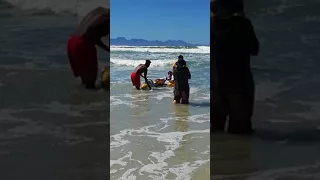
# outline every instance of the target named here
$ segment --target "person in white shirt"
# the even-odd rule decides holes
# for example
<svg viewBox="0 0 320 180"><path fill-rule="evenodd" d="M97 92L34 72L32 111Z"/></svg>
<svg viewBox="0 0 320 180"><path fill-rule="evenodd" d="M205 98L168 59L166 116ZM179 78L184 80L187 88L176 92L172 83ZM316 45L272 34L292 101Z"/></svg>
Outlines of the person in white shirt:
<svg viewBox="0 0 320 180"><path fill-rule="evenodd" d="M158 86L163 86L167 83L168 83L173 80L175 79L173 79L173 75L172 71L168 71L168 76L163 78L159 78L155 80L154 79L154 84L156 84Z"/></svg>

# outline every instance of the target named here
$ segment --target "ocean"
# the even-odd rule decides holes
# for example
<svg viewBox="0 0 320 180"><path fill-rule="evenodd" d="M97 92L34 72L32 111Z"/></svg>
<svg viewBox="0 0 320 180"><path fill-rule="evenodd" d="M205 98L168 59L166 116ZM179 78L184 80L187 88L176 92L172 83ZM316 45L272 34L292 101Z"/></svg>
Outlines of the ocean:
<svg viewBox="0 0 320 180"><path fill-rule="evenodd" d="M173 179L177 180L192 179L210 179L210 132L210 127L209 123L210 117L210 68L209 47L204 46L192 47L183 47L111 46L111 84L110 99L111 103L110 128L111 132L110 155L111 160L110 169L111 179L137 179L141 180L160 179ZM151 59L151 64L148 71L148 78L153 80L157 78L166 77L168 71L172 70L172 66L174 62L180 54L183 55L191 72L192 77L190 81L190 105L176 105L172 104L173 94L173 88L156 88L151 91L147 90L136 90L132 85L130 75L134 68L138 65L145 62L146 59Z"/></svg>
<svg viewBox="0 0 320 180"><path fill-rule="evenodd" d="M319 90L320 28L319 0L268 0L245 1L247 14L251 19L261 43L261 54L252 61L256 84L256 104L253 122L256 133L250 137L244 137L221 134L211 135L211 147L209 143L209 55L209 48L172 48L112 47L111 60L111 115L109 111L109 93L104 91L93 92L82 89L78 81L74 79L68 65L65 49L66 40L83 16L98 3L103 6L108 4L105 0L93 1L33 0L0 0L0 157L0 179L80 179L105 179L109 176L107 170L110 165L112 179L179 179L209 179L209 152L211 151L211 171L214 175L211 179L222 180L266 179L270 180L299 179L319 179L320 163L319 151L320 103ZM179 54L184 55L189 65L192 74L191 85L191 105L187 106L171 105L172 93L171 89L162 89L151 91L139 91L132 89L129 78L134 66L148 58L153 61L150 70L150 78L164 77ZM109 55L99 50L99 65L108 64ZM111 162L107 159L110 151ZM108 131L111 126L111 138Z"/></svg>
<svg viewBox="0 0 320 180"><path fill-rule="evenodd" d="M320 179L320 158L319 154L320 148L320 93L319 68L320 50L320 21L319 0L310 0L306 1L298 0L272 0L268 1L257 0L253 1L245 1L245 10L248 16L252 21L261 45L260 56L252 58L253 73L256 81L256 103L253 123L256 133L249 137L234 136L225 134L211 134L211 170L213 175L212 179L219 180L285 180L300 179L298 180Z"/></svg>
<svg viewBox="0 0 320 180"><path fill-rule="evenodd" d="M50 180L77 179L107 179L109 166L109 93L105 91L94 92L83 89L80 85L79 81L74 78L70 70L66 53L66 40L86 13L96 6L109 7L107 1L77 1L47 0L43 1L29 0L11 0L6 1L0 0L0 7L0 128L0 177L5 180L28 179L46 179ZM99 50L99 57L100 65L108 64L109 55Z"/></svg>

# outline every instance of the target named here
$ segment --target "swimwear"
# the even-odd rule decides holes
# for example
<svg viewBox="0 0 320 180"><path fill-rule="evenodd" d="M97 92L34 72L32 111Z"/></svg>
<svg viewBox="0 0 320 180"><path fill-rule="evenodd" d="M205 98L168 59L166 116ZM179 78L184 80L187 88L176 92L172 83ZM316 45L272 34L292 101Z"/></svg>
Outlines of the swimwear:
<svg viewBox="0 0 320 180"><path fill-rule="evenodd" d="M71 68L75 77L81 77L83 83L86 84L94 84L96 80L98 68L97 53L96 49L95 44L92 43L80 36L73 36L68 39L67 44L67 51Z"/></svg>
<svg viewBox="0 0 320 180"><path fill-rule="evenodd" d="M141 83L140 79L140 75L137 74L133 72L131 74L131 78L133 86L134 86L138 89L140 89L140 85Z"/></svg>

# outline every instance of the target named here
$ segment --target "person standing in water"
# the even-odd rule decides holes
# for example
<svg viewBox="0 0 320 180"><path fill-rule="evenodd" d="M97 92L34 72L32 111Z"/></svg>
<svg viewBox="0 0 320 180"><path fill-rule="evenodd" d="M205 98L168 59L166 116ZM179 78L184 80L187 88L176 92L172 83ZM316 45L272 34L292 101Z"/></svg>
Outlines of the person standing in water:
<svg viewBox="0 0 320 180"><path fill-rule="evenodd" d="M172 69L172 73L177 66L178 61L184 61L186 64L186 61L185 61L183 56L181 55L178 56L178 60L176 60L173 64Z"/></svg>
<svg viewBox="0 0 320 180"><path fill-rule="evenodd" d="M186 65L186 61L182 58L181 58L177 61L176 66L173 70L174 84L174 96L173 103L189 104L189 93L190 89L188 80L191 79L191 74L188 67Z"/></svg>
<svg viewBox="0 0 320 180"><path fill-rule="evenodd" d="M149 84L147 79L147 75L148 69L151 63L151 61L147 59L145 63L146 64L141 64L137 66L131 74L132 85L138 90L140 90L141 81L140 80L140 76L144 78L146 83L151 91L151 88ZM144 73L144 75L141 74Z"/></svg>
<svg viewBox="0 0 320 180"><path fill-rule="evenodd" d="M86 15L78 27L68 40L67 43L67 51L71 68L75 77L80 77L82 81L86 88L91 89L95 89L95 83L97 78L98 68L97 51L95 46L97 45L106 51L110 53L110 47L104 44L101 40L104 37L108 36L110 33L110 10L102 7L98 7L93 10Z"/></svg>
<svg viewBox="0 0 320 180"><path fill-rule="evenodd" d="M224 129L227 116L229 116L229 124L228 133L247 134L253 132L251 120L253 114L254 98L254 92L255 92L253 76L251 72L250 61L252 55L258 55L259 49L259 43L250 20L244 16L242 0L212 0L210 6L211 12L215 15L211 19L211 44L215 44L211 48L212 60L214 60L214 75L218 77L212 78L214 87L213 88L212 97L220 96L211 101L213 104L211 114L212 119L211 123L213 131L223 131ZM216 107L220 105L220 109Z"/></svg>

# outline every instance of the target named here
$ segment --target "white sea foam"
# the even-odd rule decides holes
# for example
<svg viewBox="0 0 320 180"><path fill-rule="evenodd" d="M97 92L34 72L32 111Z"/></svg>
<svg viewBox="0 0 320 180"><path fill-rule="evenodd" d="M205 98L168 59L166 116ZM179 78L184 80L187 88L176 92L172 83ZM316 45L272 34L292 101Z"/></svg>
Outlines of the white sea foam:
<svg viewBox="0 0 320 180"><path fill-rule="evenodd" d="M135 105L131 102L133 101L129 101L123 100L116 96L110 96L110 107L113 108L120 106L132 107L131 108L138 106L136 105Z"/></svg>
<svg viewBox="0 0 320 180"><path fill-rule="evenodd" d="M136 60L120 59L113 59L113 58L110 60L112 65L118 66L122 66L135 67L139 65L139 64L143 64L145 63L145 59L143 60ZM165 67L172 66L172 65L174 61L173 59L168 59L164 60L152 60L152 67Z"/></svg>
<svg viewBox="0 0 320 180"><path fill-rule="evenodd" d="M103 7L110 8L110 0L109 2L105 0L67 0L69 1L61 0L6 0L7 2L16 7L26 10L30 10L36 12L41 12L43 13L48 12L53 12L57 14L63 14L65 13L77 15L81 17L85 16L88 12L95 8L99 6Z"/></svg>
<svg viewBox="0 0 320 180"><path fill-rule="evenodd" d="M124 70L129 67L131 68L130 70L134 67L138 66L139 64L143 64L145 63L145 59L125 59L111 58L110 61L112 66L122 67ZM166 67L171 68L175 60L173 59L162 59L158 60L156 59L154 60L150 58L151 60L151 64L150 69L162 67ZM192 69L192 66L198 66L206 64L208 62L196 60L198 61L188 61L189 65L190 64L192 63L191 67Z"/></svg>
<svg viewBox="0 0 320 180"><path fill-rule="evenodd" d="M153 79L166 76L167 71L172 69L172 65L179 53L184 55L193 77L190 81L190 99L194 100L204 96L201 101L208 101L207 97L208 85L203 78L207 77L202 67L208 67L209 60L209 47L203 47L193 48L187 47L123 46L111 46L111 78L115 83L112 88L111 93L113 97L111 98L112 110L120 106L112 103L131 103L137 106L132 115L127 105L120 105L127 111L111 111L115 113L113 119L119 121L121 117L125 119L120 121L124 125L120 127L113 123L114 129L119 128L110 138L111 144L111 158L116 162L127 162L124 166L117 164L110 167L111 176L115 179L155 179L159 180L172 179L180 180L185 179L190 179L196 170L204 166L208 168L209 156L207 153L210 149L207 143L209 136L209 119L210 121L209 109L199 108L192 105L188 106L190 110L184 114L183 106L181 110L183 118L177 114L173 113L171 108L166 107L172 105L173 89L168 87L162 88L157 88L153 91L141 91L131 90L132 86L130 78L130 74L135 66L145 63L145 58L149 58L152 62L148 74L148 78ZM186 154L192 153L191 157L186 160L181 160L181 153ZM117 115L117 113L129 113L128 116ZM132 152L132 156L126 156L127 152ZM181 152L180 149L186 148L186 152ZM197 145L192 144L197 141ZM204 145L197 146L199 143ZM201 85L203 81L205 85ZM164 111L160 113L156 112Z"/></svg>
<svg viewBox="0 0 320 180"><path fill-rule="evenodd" d="M5 132L0 135L0 139L9 139L25 137L31 135L47 135L63 139L63 142L69 145L72 145L83 142L92 141L93 139L88 137L76 135L71 133L60 127L53 127L49 124L45 122L37 120L31 116L22 118L21 117L20 113L25 113L35 111L43 111L43 108L36 108L32 109L0 109L0 124L14 124L19 123L22 125L16 125L9 129Z"/></svg>
<svg viewBox="0 0 320 180"><path fill-rule="evenodd" d="M129 168L125 171L127 175L123 175L121 179L126 178L124 177L138 178L138 176L148 176L149 179L166 179L168 174L175 174L175 180L190 179L193 171L197 169L203 165L209 162L209 159L201 159L206 157L206 153L202 154L204 157L197 157L198 160L193 161L189 162L185 162L180 164L168 164L167 161L172 158L176 156L175 151L183 145L181 143L185 141L186 135L193 135L193 137L200 140L203 134L208 134L210 130L209 129L197 130L193 130L185 132L178 131L174 132L161 132L165 128L158 128L159 124L155 125L145 126L138 129L129 129L123 130L119 133L111 136L111 152L123 146L127 146L131 142L127 139L131 137L143 138L148 138L155 139L163 148L159 149L155 149L149 150L149 155L147 155L149 161L139 162L140 166L139 165L134 169ZM129 164L136 160L132 159L132 152L123 156L116 160L111 160L110 168L113 169L113 166L117 164L124 167L129 166ZM190 121L197 123L204 123L204 121L209 122L208 114L198 115L190 116ZM163 118L159 120L167 125L170 120L172 120L175 118ZM112 170L111 174L117 173L119 170ZM206 147L210 148L209 146Z"/></svg>
<svg viewBox="0 0 320 180"><path fill-rule="evenodd" d="M112 52L117 51L124 51L139 52L143 52L162 53L189 53L206 54L210 54L210 47L208 46L198 46L195 48L182 48L184 47L178 48L173 48L157 46L158 47L152 46L111 46L111 50Z"/></svg>
<svg viewBox="0 0 320 180"><path fill-rule="evenodd" d="M190 116L186 119L187 118L179 117L173 117L165 118L161 118L161 120L165 122L165 121L174 120L179 120L191 122L196 123L202 124L203 123L208 123L210 120L210 113L206 114L202 114Z"/></svg>

